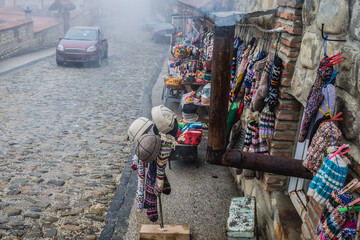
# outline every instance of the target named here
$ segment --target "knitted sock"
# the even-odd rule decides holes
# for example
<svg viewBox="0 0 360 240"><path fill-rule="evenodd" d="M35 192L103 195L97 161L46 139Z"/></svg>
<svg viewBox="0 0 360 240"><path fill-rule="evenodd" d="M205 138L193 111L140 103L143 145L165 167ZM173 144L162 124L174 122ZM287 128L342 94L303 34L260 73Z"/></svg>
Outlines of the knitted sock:
<svg viewBox="0 0 360 240"><path fill-rule="evenodd" d="M147 175L145 188L146 192L144 207L147 211L147 215L149 220L155 223L158 219L157 204L157 196L155 195L154 188L156 177L156 165L155 161L154 161L150 163L148 173Z"/></svg>
<svg viewBox="0 0 360 240"><path fill-rule="evenodd" d="M244 143L244 147L243 151L248 151L251 144L252 139L255 135L256 131L253 129L257 128L257 125L255 121L250 121L248 125L246 130Z"/></svg>
<svg viewBox="0 0 360 240"><path fill-rule="evenodd" d="M323 199L328 199L330 195L333 190L337 190L342 188L344 180L345 180L348 170L347 164L345 162L340 156L336 156L338 157L331 159L330 160L328 156L324 161L326 169L324 171L326 174L323 176L324 182L318 187L319 191L318 189L319 194L323 196L325 198ZM319 203L323 204L325 201Z"/></svg>
<svg viewBox="0 0 360 240"><path fill-rule="evenodd" d="M319 171L315 176L310 184L308 194L309 195L313 196L316 201L321 204L325 203L325 201L329 198L332 191L335 190L340 189L344 180L346 177L348 170L347 163L339 156L337 156L337 163L335 163L336 159L329 159L329 156L325 158L325 159Z"/></svg>
<svg viewBox="0 0 360 240"><path fill-rule="evenodd" d="M170 155L172 150L172 141L168 138L165 136L161 136L161 145L160 152L157 158L157 173L155 185L157 192L160 193L163 191L163 188L165 176L165 169Z"/></svg>
<svg viewBox="0 0 360 240"><path fill-rule="evenodd" d="M170 195L171 191L171 186L166 175L166 173L164 177L163 193L166 195Z"/></svg>
<svg viewBox="0 0 360 240"><path fill-rule="evenodd" d="M255 150L253 149L257 147L258 138L258 134L255 129L257 129L257 125L255 121L252 121L248 124L245 136L244 149L244 151L249 151L254 152ZM253 170L244 169L242 173L245 179L249 180L255 178L255 171Z"/></svg>
<svg viewBox="0 0 360 240"><path fill-rule="evenodd" d="M137 209L138 212L141 212L144 206L144 194L145 180L146 168L146 164L144 163L140 160L138 160L137 165L137 169L138 183L136 195Z"/></svg>
<svg viewBox="0 0 360 240"><path fill-rule="evenodd" d="M330 61L324 61L320 63L320 64L315 81L311 88L308 96L307 101L306 107L304 111L304 118L301 126L298 142L304 142L307 136L308 130L313 118L316 117L319 108L324 98L322 93L322 89L325 84L331 77L333 70L332 66L324 68L322 71L321 68L327 65Z"/></svg>

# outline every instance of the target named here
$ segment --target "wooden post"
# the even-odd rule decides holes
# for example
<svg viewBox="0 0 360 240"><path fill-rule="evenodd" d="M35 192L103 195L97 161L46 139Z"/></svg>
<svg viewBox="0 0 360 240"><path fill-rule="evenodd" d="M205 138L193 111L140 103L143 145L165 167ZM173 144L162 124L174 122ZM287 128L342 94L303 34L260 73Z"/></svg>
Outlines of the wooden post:
<svg viewBox="0 0 360 240"><path fill-rule="evenodd" d="M229 95L231 75L232 59L234 36L235 26L215 26L214 31L214 42L212 66L211 94L210 99L209 126L208 138L207 159L206 161L210 163L216 164L216 162L221 162L221 158L226 149L226 132L228 113L228 109Z"/></svg>

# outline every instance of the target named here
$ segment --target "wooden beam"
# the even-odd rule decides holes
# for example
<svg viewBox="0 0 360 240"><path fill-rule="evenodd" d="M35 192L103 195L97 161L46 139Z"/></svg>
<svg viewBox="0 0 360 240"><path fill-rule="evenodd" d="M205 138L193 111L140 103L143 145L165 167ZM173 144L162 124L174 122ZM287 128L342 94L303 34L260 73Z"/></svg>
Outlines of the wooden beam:
<svg viewBox="0 0 360 240"><path fill-rule="evenodd" d="M210 163L228 167L232 167L242 169L246 169L272 173L280 175L289 176L307 179L312 179L313 175L310 171L303 166L303 161L301 160L294 159L276 156L267 155L245 152L241 152L234 150L227 150L225 154L222 157L220 161L214 161Z"/></svg>
<svg viewBox="0 0 360 240"><path fill-rule="evenodd" d="M209 163L216 161L220 161L221 158L226 149L226 133L228 113L229 94L230 86L232 62L233 46L235 26L214 26L214 45L213 49L212 74L210 100L209 125L207 159Z"/></svg>
<svg viewBox="0 0 360 240"><path fill-rule="evenodd" d="M140 240L190 240L190 226L174 225L165 225L164 230L160 230L160 226L158 225L142 225L140 231Z"/></svg>

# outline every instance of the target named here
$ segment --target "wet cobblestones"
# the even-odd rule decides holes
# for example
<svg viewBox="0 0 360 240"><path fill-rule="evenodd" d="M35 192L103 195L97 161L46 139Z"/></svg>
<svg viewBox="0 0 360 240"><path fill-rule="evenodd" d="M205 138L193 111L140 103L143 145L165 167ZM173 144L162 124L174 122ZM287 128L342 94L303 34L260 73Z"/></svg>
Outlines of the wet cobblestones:
<svg viewBox="0 0 360 240"><path fill-rule="evenodd" d="M138 115L143 90L155 70L162 55L169 48L165 45L157 45L150 41L147 33L132 30L128 32L104 28L109 42L109 57L101 68L72 66L66 67L57 67L53 57L0 77L0 239L97 239L104 225L104 217L112 199L123 170L132 151L132 145L126 141L126 129Z"/></svg>

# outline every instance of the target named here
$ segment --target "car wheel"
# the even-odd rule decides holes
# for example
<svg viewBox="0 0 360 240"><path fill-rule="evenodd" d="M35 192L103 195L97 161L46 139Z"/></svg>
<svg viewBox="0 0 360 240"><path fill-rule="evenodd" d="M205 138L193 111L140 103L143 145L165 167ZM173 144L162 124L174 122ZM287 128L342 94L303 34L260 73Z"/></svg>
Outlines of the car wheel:
<svg viewBox="0 0 360 240"><path fill-rule="evenodd" d="M57 65L59 66L63 66L64 64L64 62L62 61L56 60Z"/></svg>

